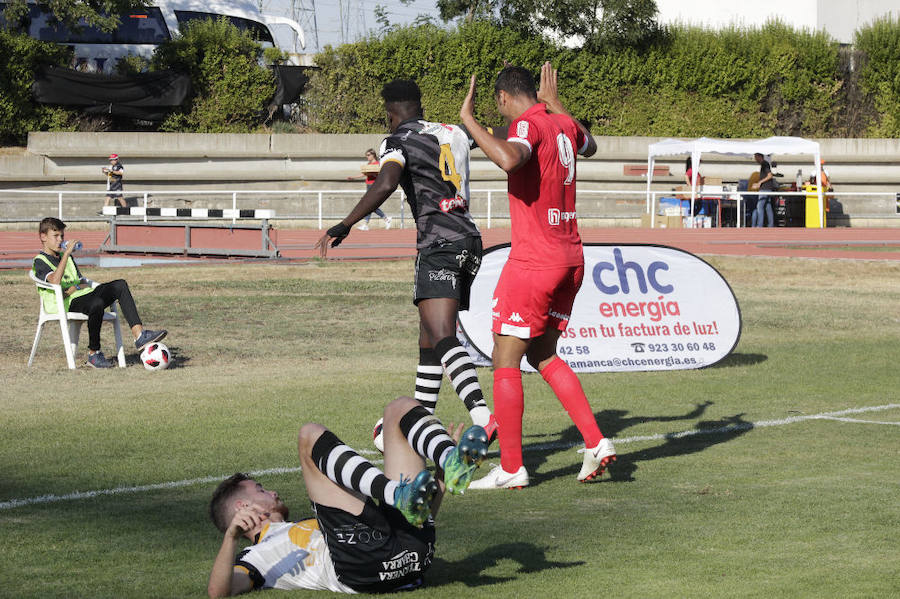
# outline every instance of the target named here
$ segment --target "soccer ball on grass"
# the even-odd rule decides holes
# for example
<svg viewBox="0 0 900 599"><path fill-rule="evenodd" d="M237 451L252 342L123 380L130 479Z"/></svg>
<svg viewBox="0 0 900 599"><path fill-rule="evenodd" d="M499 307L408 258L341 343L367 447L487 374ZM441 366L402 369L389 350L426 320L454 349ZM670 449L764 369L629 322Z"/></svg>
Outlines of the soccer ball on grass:
<svg viewBox="0 0 900 599"><path fill-rule="evenodd" d="M172 360L172 355L170 350L163 343L155 342L146 346L140 354L141 361L145 368L152 371L157 370L162 370L168 368Z"/></svg>

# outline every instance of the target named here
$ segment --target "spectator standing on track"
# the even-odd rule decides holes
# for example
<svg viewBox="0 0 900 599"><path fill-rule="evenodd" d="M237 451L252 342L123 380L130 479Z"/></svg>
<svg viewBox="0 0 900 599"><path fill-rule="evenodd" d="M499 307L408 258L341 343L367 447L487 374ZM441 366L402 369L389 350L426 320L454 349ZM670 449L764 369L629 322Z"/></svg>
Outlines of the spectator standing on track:
<svg viewBox="0 0 900 599"><path fill-rule="evenodd" d="M124 167L119 158L118 154L113 153L109 157L109 167L102 167L101 171L107 176L107 195L105 201L104 206L112 205L113 202L117 202L122 208L127 206L122 193L123 187Z"/></svg>
<svg viewBox="0 0 900 599"><path fill-rule="evenodd" d="M512 236L510 254L498 281L492 301L494 404L502 463L470 487L481 489L520 488L530 483L522 458L522 424L524 396L520 366L523 356L545 379L582 435L585 443L583 464L577 480L585 481L600 475L616 455L612 442L602 435L578 377L556 351L558 339L568 323L573 303L584 276L583 248L577 227L575 198L576 152L585 157L595 154L596 143L590 133L566 111L557 94L557 73L547 61L542 67L540 89L536 91L532 75L522 67L507 66L498 74L493 93L499 111L509 124L507 140L494 138L474 117L475 76L460 112L462 123L489 158L507 173Z"/></svg>
<svg viewBox="0 0 900 599"><path fill-rule="evenodd" d="M709 200L705 200L701 198L696 201L693 216L702 215L711 216L714 210L713 201ZM691 188L693 172L692 157L688 156L685 162L685 181L689 189ZM698 193L704 184L704 179L700 172L698 163L696 179Z"/></svg>
<svg viewBox="0 0 900 599"><path fill-rule="evenodd" d="M348 180L358 180L364 178L368 189L376 180L380 167L376 151L371 148L366 151L365 155L367 162L363 168L363 174L355 177L348 177ZM384 220L384 225L385 229L390 229L392 220L391 217L387 216L378 206L373 212ZM364 231L369 229L368 225L372 212L365 216L364 222L358 228Z"/></svg>

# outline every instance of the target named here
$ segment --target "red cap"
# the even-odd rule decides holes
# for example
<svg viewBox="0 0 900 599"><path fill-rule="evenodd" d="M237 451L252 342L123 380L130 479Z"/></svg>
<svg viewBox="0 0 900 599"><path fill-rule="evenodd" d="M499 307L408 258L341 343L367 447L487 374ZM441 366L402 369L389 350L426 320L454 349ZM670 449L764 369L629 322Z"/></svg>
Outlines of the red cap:
<svg viewBox="0 0 900 599"><path fill-rule="evenodd" d="M118 154L112 153L109 157L110 160L116 160L119 158Z"/></svg>

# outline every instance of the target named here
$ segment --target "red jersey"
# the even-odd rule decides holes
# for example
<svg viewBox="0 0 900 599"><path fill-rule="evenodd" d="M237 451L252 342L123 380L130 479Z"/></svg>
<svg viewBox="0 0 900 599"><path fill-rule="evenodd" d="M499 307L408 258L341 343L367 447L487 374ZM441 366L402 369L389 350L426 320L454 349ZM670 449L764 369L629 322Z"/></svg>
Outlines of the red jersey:
<svg viewBox="0 0 900 599"><path fill-rule="evenodd" d="M509 128L508 141L525 144L531 151L531 159L516 171L508 175L508 190L512 231L510 260L517 260L534 269L579 265L583 263L582 245L577 226L575 201L576 151L583 152L588 140L572 119L564 115L548 113L543 103L537 103L512 122Z"/></svg>

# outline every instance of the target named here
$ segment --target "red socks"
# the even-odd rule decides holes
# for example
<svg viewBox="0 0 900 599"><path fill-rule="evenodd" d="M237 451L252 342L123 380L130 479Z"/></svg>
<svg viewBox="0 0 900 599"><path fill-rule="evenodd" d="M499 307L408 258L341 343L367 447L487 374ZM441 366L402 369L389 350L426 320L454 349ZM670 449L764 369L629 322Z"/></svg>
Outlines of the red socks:
<svg viewBox="0 0 900 599"><path fill-rule="evenodd" d="M591 408L578 378L565 361L557 357L550 362L541 372L542 377L548 383L555 394L584 439L586 447L591 448L596 446L603 438ZM499 419L499 409L497 409L501 433L504 425ZM501 458L503 454L503 448L501 443ZM519 433L521 435L521 426Z"/></svg>
<svg viewBox="0 0 900 599"><path fill-rule="evenodd" d="M522 420L524 409L524 400L521 373L518 368L499 368L494 370L493 377L494 382L493 386L494 412L499 426L498 438L501 460L501 465L504 471L514 473L523 465L522 458Z"/></svg>

